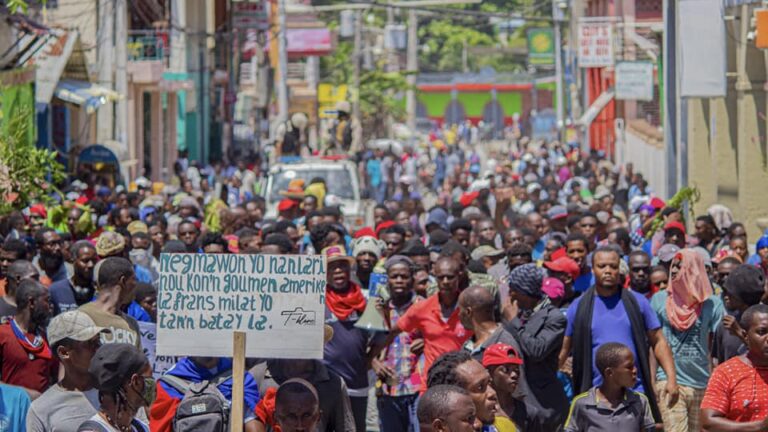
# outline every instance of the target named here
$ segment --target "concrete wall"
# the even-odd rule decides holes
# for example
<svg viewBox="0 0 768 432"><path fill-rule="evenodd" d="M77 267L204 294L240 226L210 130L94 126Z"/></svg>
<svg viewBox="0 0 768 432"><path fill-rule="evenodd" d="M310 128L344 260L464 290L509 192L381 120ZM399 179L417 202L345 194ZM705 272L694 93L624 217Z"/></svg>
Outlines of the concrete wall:
<svg viewBox="0 0 768 432"><path fill-rule="evenodd" d="M746 55L747 60L746 71L751 88L740 96L736 88L736 78L729 78L726 98L690 99L688 105L688 116L689 152L688 156L689 182L701 190L701 200L694 208L697 214L703 214L710 205L718 203L728 206L733 212L736 220L744 222L748 231L750 242L754 243L765 227L764 223L758 224L759 220L768 217L768 202L763 195L768 188L768 160L767 145L768 107L766 103L766 53L756 49L752 42L744 42L748 49ZM729 72L736 72L738 27L730 27L729 32L733 37L728 37Z"/></svg>
<svg viewBox="0 0 768 432"><path fill-rule="evenodd" d="M639 130L629 127L622 133L617 134L616 148L617 152L616 159L618 164L633 163L635 172L642 173L654 193L664 199L668 197L667 190L665 157L664 146L659 137L643 133Z"/></svg>
<svg viewBox="0 0 768 432"><path fill-rule="evenodd" d="M97 13L98 9L97 0L83 0L79 1L61 1L57 2L58 6L54 8L48 8L46 25L58 25L68 29L79 29L82 47L87 48L95 47L104 35L98 33L97 27L98 23ZM85 49L86 62L90 72L96 73L96 48L93 49Z"/></svg>

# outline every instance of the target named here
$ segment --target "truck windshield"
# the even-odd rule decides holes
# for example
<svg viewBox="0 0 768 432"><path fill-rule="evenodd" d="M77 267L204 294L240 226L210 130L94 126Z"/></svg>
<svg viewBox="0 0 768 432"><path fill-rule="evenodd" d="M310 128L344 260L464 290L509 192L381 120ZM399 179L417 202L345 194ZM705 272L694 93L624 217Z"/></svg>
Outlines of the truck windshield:
<svg viewBox="0 0 768 432"><path fill-rule="evenodd" d="M319 177L325 180L328 194L335 195L343 199L351 200L355 199L355 194L350 173L347 169L303 169L299 170L285 169L273 175L272 187L270 191L270 200L275 201L280 199L279 192L287 190L289 182L294 179L303 179L307 185L314 178Z"/></svg>

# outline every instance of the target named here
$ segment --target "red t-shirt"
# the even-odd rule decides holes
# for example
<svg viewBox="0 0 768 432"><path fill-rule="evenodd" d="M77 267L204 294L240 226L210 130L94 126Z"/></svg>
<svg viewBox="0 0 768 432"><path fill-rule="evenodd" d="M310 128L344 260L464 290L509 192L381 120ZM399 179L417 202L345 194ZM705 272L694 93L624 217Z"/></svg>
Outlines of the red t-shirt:
<svg viewBox="0 0 768 432"><path fill-rule="evenodd" d="M48 360L36 357L31 361L27 352L16 338L9 323L0 325L0 381L9 384L25 387L43 393L50 385L56 376L58 363L55 359ZM31 339L35 336L26 334Z"/></svg>
<svg viewBox="0 0 768 432"><path fill-rule="evenodd" d="M757 368L748 365L742 360L741 356L737 356L718 366L713 372L710 379L701 404L701 409L711 409L723 414L729 420L741 423L763 420L768 416L768 368Z"/></svg>
<svg viewBox="0 0 768 432"><path fill-rule="evenodd" d="M422 391L426 390L427 380L427 374L434 361L441 355L447 352L459 350L467 339L471 338L472 332L464 328L459 320L457 307L447 321L443 320L438 294L434 294L424 301L419 302L410 307L405 314L398 319L396 327L405 332L411 333L418 330L424 338L424 353L425 359L424 374L421 378Z"/></svg>

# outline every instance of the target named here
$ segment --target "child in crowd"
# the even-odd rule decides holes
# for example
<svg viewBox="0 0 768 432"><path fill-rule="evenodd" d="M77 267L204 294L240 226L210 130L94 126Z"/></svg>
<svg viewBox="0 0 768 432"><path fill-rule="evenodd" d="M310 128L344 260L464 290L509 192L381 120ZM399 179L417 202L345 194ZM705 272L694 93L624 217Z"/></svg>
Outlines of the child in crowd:
<svg viewBox="0 0 768 432"><path fill-rule="evenodd" d="M157 322L157 290L152 284L139 282L136 286L135 300L147 313L151 318L151 322Z"/></svg>
<svg viewBox="0 0 768 432"><path fill-rule="evenodd" d="M565 432L634 431L650 432L655 430L655 425L648 400L645 395L631 390L637 379L637 372L632 351L625 345L618 343L606 343L599 347L596 354L595 363L603 378L603 383L574 398L565 427Z"/></svg>

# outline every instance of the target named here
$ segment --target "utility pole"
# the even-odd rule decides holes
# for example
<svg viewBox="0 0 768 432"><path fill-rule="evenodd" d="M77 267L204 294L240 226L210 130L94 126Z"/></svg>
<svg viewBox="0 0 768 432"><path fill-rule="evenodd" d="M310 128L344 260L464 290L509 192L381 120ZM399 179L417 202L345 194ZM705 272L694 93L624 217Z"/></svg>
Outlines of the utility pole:
<svg viewBox="0 0 768 432"><path fill-rule="evenodd" d="M113 41L114 19L115 9L114 0L99 0L99 24L97 32L98 48L97 52L98 70L98 80L100 85L109 89L113 89ZM113 104L107 103L97 111L97 138L98 142L103 143L113 139Z"/></svg>
<svg viewBox="0 0 768 432"><path fill-rule="evenodd" d="M677 144L678 130L677 97L678 93L677 84L677 8L675 0L663 0L664 27L663 42L663 69L664 99L663 103L664 111L663 128L666 147L666 163L667 167L666 196L678 190L678 169L677 159L679 154Z"/></svg>
<svg viewBox="0 0 768 432"><path fill-rule="evenodd" d="M278 64L279 72L278 95L278 123L286 122L288 118L288 99L287 76L288 69L287 62L287 30L286 19L285 0L278 0L278 22L279 26L278 41Z"/></svg>
<svg viewBox="0 0 768 432"><path fill-rule="evenodd" d="M415 9L409 9L409 15L407 49L407 69L410 74L407 77L408 89L406 93L407 126L411 133L415 133L416 127L416 99L415 88L418 69L418 36L417 32L418 26L418 17Z"/></svg>
<svg viewBox="0 0 768 432"><path fill-rule="evenodd" d="M354 69L353 84L356 95L353 101L353 114L355 118L360 119L360 96L359 92L360 88L361 60L362 30L362 13L359 9L355 11L354 30L354 44L353 55Z"/></svg>
<svg viewBox="0 0 768 432"><path fill-rule="evenodd" d="M127 15L126 0L114 0L115 4L115 69L115 91L122 96L116 103L114 140L121 144L123 152L128 151L128 157L132 160L137 159L132 148L128 148L128 139L127 135L128 115L127 48L128 41L127 32ZM134 174L139 175L138 169L141 167L135 166Z"/></svg>
<svg viewBox="0 0 768 432"><path fill-rule="evenodd" d="M555 69L556 89L556 96L555 98L557 110L557 123L559 139L562 141L565 122L564 121L564 115L565 101L563 95L562 52L561 29L560 27L563 20L563 11L558 6L558 0L552 0L552 10L554 30Z"/></svg>

